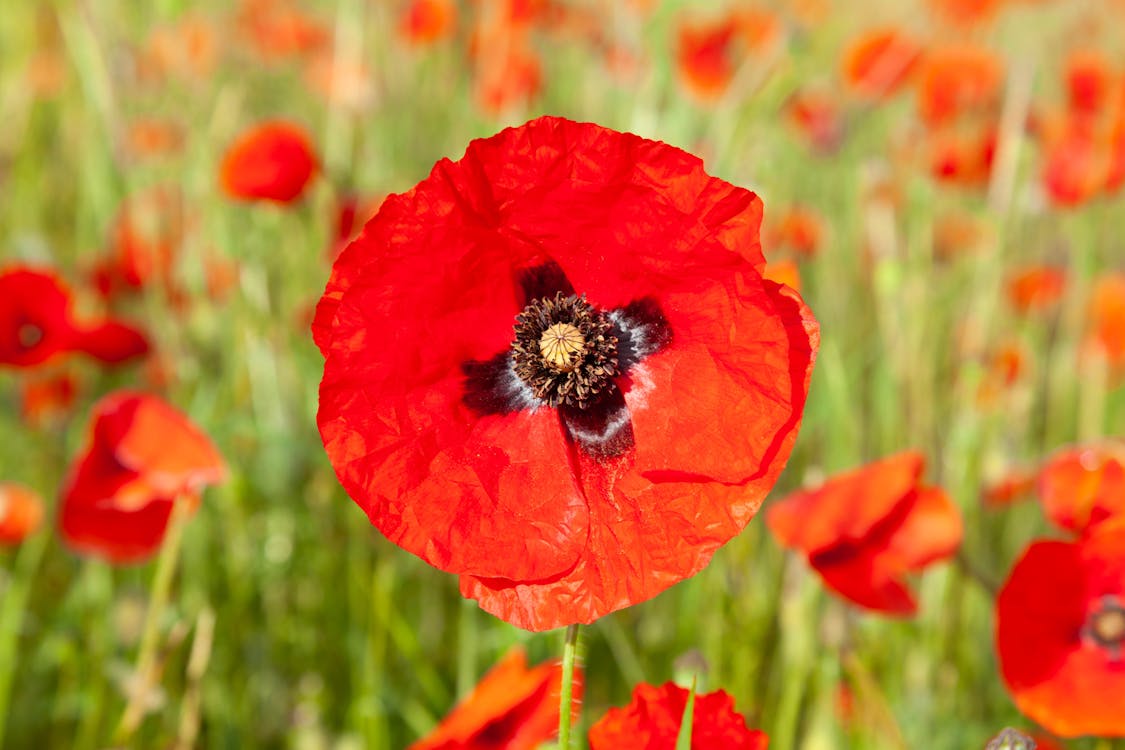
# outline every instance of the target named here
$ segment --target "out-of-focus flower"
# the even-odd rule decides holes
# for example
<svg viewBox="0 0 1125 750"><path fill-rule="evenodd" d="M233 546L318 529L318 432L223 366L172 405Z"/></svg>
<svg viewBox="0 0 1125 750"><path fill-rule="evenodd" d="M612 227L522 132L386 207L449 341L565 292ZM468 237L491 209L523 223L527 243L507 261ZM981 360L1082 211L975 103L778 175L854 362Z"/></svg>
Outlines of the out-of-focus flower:
<svg viewBox="0 0 1125 750"><path fill-rule="evenodd" d="M919 115L930 127L947 123L966 113L992 111L997 105L1004 74L1004 69L998 57L991 50L970 46L950 46L935 48L928 52L919 63L917 79Z"/></svg>
<svg viewBox="0 0 1125 750"><path fill-rule="evenodd" d="M987 183L991 175L997 144L997 131L995 123L987 123L982 127L963 129L938 129L929 136L930 157L930 170L935 179L964 186L979 186Z"/></svg>
<svg viewBox="0 0 1125 750"><path fill-rule="evenodd" d="M0 482L0 545L17 545L37 530L41 523L43 515L43 503L37 493L22 485L11 482Z"/></svg>
<svg viewBox="0 0 1125 750"><path fill-rule="evenodd" d="M304 56L324 49L332 35L323 23L287 0L243 0L237 15L237 27L259 59L267 62L280 59Z"/></svg>
<svg viewBox="0 0 1125 750"><path fill-rule="evenodd" d="M221 168L221 182L227 194L233 198L244 200L266 200L282 203L292 203L301 196L318 169L318 161L309 137L301 127L288 122L270 121L259 125L243 133L227 150Z"/></svg>
<svg viewBox="0 0 1125 750"><path fill-rule="evenodd" d="M999 345L987 357L985 374L978 391L978 401L985 406L992 405L1026 377L1029 364L1029 356L1025 347L1017 341L1008 341Z"/></svg>
<svg viewBox="0 0 1125 750"><path fill-rule="evenodd" d="M180 152L184 143L184 130L175 120L147 117L134 120L129 125L126 138L126 149L133 158L141 160L157 158Z"/></svg>
<svg viewBox="0 0 1125 750"><path fill-rule="evenodd" d="M773 504L766 514L769 528L784 546L798 549L808 556L809 562L831 589L862 607L887 614L910 615L918 609L913 596L905 584L905 576L953 555L961 542L962 522L957 508L940 488L922 485L923 455L907 451L835 476L818 488L799 492Z"/></svg>
<svg viewBox="0 0 1125 750"><path fill-rule="evenodd" d="M524 653L517 649L509 652L445 718L433 732L410 746L407 750L534 750L555 736L558 729L562 680L561 664L550 662L528 670ZM573 689L575 718L581 701L583 683L580 672L576 672Z"/></svg>
<svg viewBox="0 0 1125 750"><path fill-rule="evenodd" d="M39 427L59 417L69 414L77 396L78 386L76 379L68 373L55 373L37 378L27 378L21 383L20 404L21 416L26 423L35 427Z"/></svg>
<svg viewBox="0 0 1125 750"><path fill-rule="evenodd" d="M1107 273L1098 278L1095 284L1090 301L1088 330L1090 338L1102 351L1111 365L1118 367L1125 365L1125 273Z"/></svg>
<svg viewBox="0 0 1125 750"><path fill-rule="evenodd" d="M1106 441L1101 443L1074 447L1056 453L1042 468L1037 478L1037 490L1047 517L1061 528L1081 534L1098 524L1125 515L1125 443L1117 441Z"/></svg>
<svg viewBox="0 0 1125 750"><path fill-rule="evenodd" d="M1064 269L1052 266L1034 265L1020 270L1008 280L1007 287L1008 299L1017 312L1023 314L1050 309L1056 305L1065 293L1067 276Z"/></svg>
<svg viewBox="0 0 1125 750"><path fill-rule="evenodd" d="M403 37L413 44L430 44L450 36L454 31L457 18L456 5L450 0L411 0L404 9L400 18L399 29Z"/></svg>
<svg viewBox="0 0 1125 750"><path fill-rule="evenodd" d="M159 84L170 78L198 81L207 80L213 73L218 61L220 45L217 32L212 21L200 15L187 14L174 24L156 27L150 34L136 60L136 68L141 79Z"/></svg>
<svg viewBox="0 0 1125 750"><path fill-rule="evenodd" d="M829 155L836 152L842 144L845 132L845 124L843 115L836 97L821 89L808 88L797 91L789 97L784 107L787 120L810 149L819 154Z"/></svg>
<svg viewBox="0 0 1125 750"><path fill-rule="evenodd" d="M1106 109L1115 86L1120 86L1121 79L1115 76L1107 59L1101 51L1090 49L1079 49L1071 52L1065 64L1065 77L1069 109L1073 114L1085 116L1096 116Z"/></svg>
<svg viewBox="0 0 1125 750"><path fill-rule="evenodd" d="M1099 195L1106 188L1110 166L1109 142L1104 136L1078 123L1072 123L1064 131L1047 140L1044 144L1044 156L1041 177L1044 190L1054 206L1077 206Z"/></svg>
<svg viewBox="0 0 1125 750"><path fill-rule="evenodd" d="M681 79L690 93L705 101L716 99L725 92L736 72L749 55L762 56L780 41L780 24L775 16L764 11L741 10L731 12L720 18L702 23L683 22L677 33L676 60Z"/></svg>
<svg viewBox="0 0 1125 750"><path fill-rule="evenodd" d="M658 687L642 683L635 686L630 704L621 708L612 708L589 729L590 750L665 750L675 747L690 694L688 690L670 682ZM733 698L721 689L712 693L695 695L692 716L691 750L767 750L768 738L762 731L749 729L743 716L735 711Z"/></svg>
<svg viewBox="0 0 1125 750"><path fill-rule="evenodd" d="M489 22L480 24L474 34L471 50L475 62L473 87L475 100L482 109L491 114L498 114L517 106L524 105L538 95L542 87L542 64L531 46L524 28L508 23L501 23L493 19Z"/></svg>
<svg viewBox="0 0 1125 750"><path fill-rule="evenodd" d="M815 210L802 206L792 206L778 214L776 219L768 220L765 225L765 251L768 255L783 249L803 258L812 258L819 252L825 232L824 221Z"/></svg>
<svg viewBox="0 0 1125 750"><path fill-rule="evenodd" d="M991 19L1001 5L1001 0L929 0L930 5L940 17L954 24L965 26L970 26L980 24Z"/></svg>
<svg viewBox="0 0 1125 750"><path fill-rule="evenodd" d="M73 313L70 293L58 277L47 271L18 266L0 272L0 366L35 367L70 352L81 352L109 364L117 364L147 353L149 349L148 341L140 331L118 320L108 318L87 323L77 321Z"/></svg>
<svg viewBox="0 0 1125 750"><path fill-rule="evenodd" d="M64 539L75 550L102 556L116 563L136 562L151 556L161 544L175 502L197 506L202 487L223 481L227 472L224 463L209 438L184 415L155 396L120 390L103 398L94 406L88 443L71 466L62 491L59 524Z"/></svg>
<svg viewBox="0 0 1125 750"><path fill-rule="evenodd" d="M1038 471L1027 469L1014 469L986 485L982 492L982 502L987 506L996 508L1009 505L1030 496L1036 486L1038 479Z"/></svg>
<svg viewBox="0 0 1125 750"><path fill-rule="evenodd" d="M996 641L1001 672L1015 703L1023 713L1053 733L1065 737L1092 735L1106 737L1125 736L1125 672L1121 668L1122 650L1125 646L1125 527L1119 522L1108 522L1093 528L1088 536L1077 542L1039 541L1031 544L1019 558L998 596L996 608Z"/></svg>
<svg viewBox="0 0 1125 750"><path fill-rule="evenodd" d="M843 59L843 78L850 89L864 97L872 99L882 99L897 93L913 72L922 52L921 46L912 38L897 28L879 28L865 33L853 41L845 51Z"/></svg>
<svg viewBox="0 0 1125 750"><path fill-rule="evenodd" d="M461 575L461 592L495 615L525 629L542 630L594 619L648 599L705 567L715 550L746 526L784 466L799 427L818 338L815 322L794 291L764 280L758 232L763 208L756 195L707 175L699 159L670 146L589 124L545 117L471 144L459 162L441 161L429 178L404 195L390 197L336 263L313 325L314 337L326 359L318 421L326 449L344 487L387 538L441 569Z"/></svg>
<svg viewBox="0 0 1125 750"><path fill-rule="evenodd" d="M988 224L979 217L967 211L960 210L941 214L934 222L933 244L935 259L944 262L950 262L960 257L982 252L995 237Z"/></svg>
<svg viewBox="0 0 1125 750"><path fill-rule="evenodd" d="M121 206L109 231L107 248L92 269L93 283L101 294L108 299L139 291L155 283L162 285L167 291L175 292L174 267L186 230L181 197L178 189L161 186L130 196Z"/></svg>

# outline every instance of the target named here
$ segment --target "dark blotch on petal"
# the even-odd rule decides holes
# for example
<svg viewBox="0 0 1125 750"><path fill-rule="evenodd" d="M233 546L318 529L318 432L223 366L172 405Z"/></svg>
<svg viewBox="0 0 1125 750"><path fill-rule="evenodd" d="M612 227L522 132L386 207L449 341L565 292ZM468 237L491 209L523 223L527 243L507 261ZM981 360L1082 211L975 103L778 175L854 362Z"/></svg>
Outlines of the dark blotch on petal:
<svg viewBox="0 0 1125 750"><path fill-rule="evenodd" d="M642 298L612 312L609 316L614 325L617 338L618 362L619 370L624 373L647 357L660 351L669 346L672 340L672 330L657 301L651 298Z"/></svg>
<svg viewBox="0 0 1125 750"><path fill-rule="evenodd" d="M517 283L523 293L523 299L519 301L522 308L533 301L546 298L553 298L558 293L567 296L575 295L575 290L561 267L556 262L552 260L540 265L522 269L518 272Z"/></svg>
<svg viewBox="0 0 1125 750"><path fill-rule="evenodd" d="M510 353L506 350L485 361L470 360L463 363L460 368L465 376L462 400L467 407L480 416L501 415L512 413L529 406L522 382L512 373Z"/></svg>
<svg viewBox="0 0 1125 750"><path fill-rule="evenodd" d="M595 459L604 460L623 455L633 449L635 443L631 417L620 389L604 393L600 399L585 409L565 405L557 408L567 435L578 449Z"/></svg>

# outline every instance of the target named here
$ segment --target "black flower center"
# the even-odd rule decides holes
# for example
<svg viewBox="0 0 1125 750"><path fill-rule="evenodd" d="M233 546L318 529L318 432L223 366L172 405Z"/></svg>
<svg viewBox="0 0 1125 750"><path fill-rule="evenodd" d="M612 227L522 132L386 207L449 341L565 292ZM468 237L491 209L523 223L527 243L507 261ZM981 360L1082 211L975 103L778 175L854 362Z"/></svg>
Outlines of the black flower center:
<svg viewBox="0 0 1125 750"><path fill-rule="evenodd" d="M657 300L646 296L612 309L598 308L577 293L561 267L552 261L518 271L516 280L520 308L510 345L488 359L463 361L463 403L477 415L501 415L544 407L555 408L569 441L585 454L602 460L628 452L634 445L631 416L623 392L631 387L631 379L644 360L671 345L673 334Z"/></svg>
<svg viewBox="0 0 1125 750"><path fill-rule="evenodd" d="M17 327L17 339L19 346L26 350L31 349L41 343L44 337L44 331L39 325L30 322L26 322Z"/></svg>
<svg viewBox="0 0 1125 750"><path fill-rule="evenodd" d="M596 396L615 387L612 378L618 374L617 339L607 315L597 310L582 297L556 292L553 298L541 298L532 301L517 315L511 349L515 372L541 402L553 407L565 405L586 409Z"/></svg>
<svg viewBox="0 0 1125 750"><path fill-rule="evenodd" d="M1088 633L1099 646L1116 651L1120 650L1125 639L1125 610L1115 599L1103 600L1101 609L1091 615L1088 621Z"/></svg>

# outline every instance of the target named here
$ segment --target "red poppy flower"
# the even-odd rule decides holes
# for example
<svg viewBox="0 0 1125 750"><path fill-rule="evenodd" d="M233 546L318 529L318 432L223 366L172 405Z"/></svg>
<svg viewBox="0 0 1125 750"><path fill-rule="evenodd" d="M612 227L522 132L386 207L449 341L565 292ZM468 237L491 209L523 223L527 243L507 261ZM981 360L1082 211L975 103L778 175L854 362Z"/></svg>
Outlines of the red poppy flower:
<svg viewBox="0 0 1125 750"><path fill-rule="evenodd" d="M323 49L331 39L331 32L323 23L289 1L269 0L242 0L237 19L238 27L260 59L267 61L290 57L299 57Z"/></svg>
<svg viewBox="0 0 1125 750"><path fill-rule="evenodd" d="M785 105L785 111L787 119L811 150L819 154L831 154L838 150L843 141L845 133L845 121L836 98L825 91L814 89L803 89L790 96Z"/></svg>
<svg viewBox="0 0 1125 750"><path fill-rule="evenodd" d="M411 745L407 750L534 750L555 736L558 728L562 679L561 665L556 662L546 663L528 670L525 654L517 649L508 653L451 712L432 733ZM583 685L580 672L576 672L573 689L574 702L572 718L576 718Z"/></svg>
<svg viewBox="0 0 1125 750"><path fill-rule="evenodd" d="M769 49L779 37L779 25L775 17L763 11L733 12L722 18L701 24L682 24L678 32L676 56L680 76L688 90L702 100L713 100L723 94L746 56L751 53L761 53Z"/></svg>
<svg viewBox="0 0 1125 750"><path fill-rule="evenodd" d="M1090 334L1112 364L1119 366L1125 364L1125 273L1110 273L1102 276L1096 281L1090 305L1089 316Z"/></svg>
<svg viewBox="0 0 1125 750"><path fill-rule="evenodd" d="M698 159L670 146L593 125L545 117L470 144L463 160L438 162L429 178L404 195L390 197L336 263L313 325L314 337L326 358L318 422L331 461L344 487L386 537L444 571L461 574L461 591L492 613L523 628L542 630L593 619L647 599L705 567L715 550L746 526L787 460L801 417L818 337L816 323L794 291L761 279L760 200L753 194L707 175Z"/></svg>
<svg viewBox="0 0 1125 750"><path fill-rule="evenodd" d="M1034 311L1047 309L1058 303L1065 290L1067 278L1065 271L1057 267L1034 265L1022 269L1008 281L1007 291L1010 302L1017 311L1024 314Z"/></svg>
<svg viewBox="0 0 1125 750"><path fill-rule="evenodd" d="M967 26L979 24L991 18L1000 6L1001 0L930 0L930 4L939 16L955 24Z"/></svg>
<svg viewBox="0 0 1125 750"><path fill-rule="evenodd" d="M20 403L21 416L27 424L38 427L51 420L69 413L78 393L78 381L69 373L54 373L41 378L27 379L21 384Z"/></svg>
<svg viewBox="0 0 1125 750"><path fill-rule="evenodd" d="M99 261L93 272L93 281L103 296L109 298L142 289L154 281L160 281L170 292L174 286L172 277L176 256L185 232L185 221L182 209L182 197L177 190L161 187L135 195L122 205L110 230L108 251Z"/></svg>
<svg viewBox="0 0 1125 750"><path fill-rule="evenodd" d="M1038 473L1032 470L1022 469L1015 469L985 486L982 491L981 498L984 505L997 508L1012 504L1030 496L1035 489L1038 479Z"/></svg>
<svg viewBox="0 0 1125 750"><path fill-rule="evenodd" d="M38 495L27 487L11 482L0 482L0 544L7 545L19 544L39 527L43 516L43 504Z"/></svg>
<svg viewBox="0 0 1125 750"><path fill-rule="evenodd" d="M918 78L918 104L922 119L931 126L947 123L963 113L975 111L988 111L996 105L1004 75L1003 66L995 54L983 47L941 47L928 53L919 65Z"/></svg>
<svg viewBox="0 0 1125 750"><path fill-rule="evenodd" d="M149 349L148 342L139 331L119 321L110 319L88 324L79 323L73 316L71 296L61 281L50 272L15 266L0 273L0 366L33 367L70 352L82 352L109 364L116 364L147 353Z"/></svg>
<svg viewBox="0 0 1125 750"><path fill-rule="evenodd" d="M967 186L978 186L988 183L995 157L998 133L995 123L987 123L982 127L965 131L940 130L931 134L929 141L930 149L930 171L935 178L944 182Z"/></svg>
<svg viewBox="0 0 1125 750"><path fill-rule="evenodd" d="M415 44L429 44L446 37L452 33L456 19L456 7L451 0L411 0L400 19L400 31L405 39Z"/></svg>
<svg viewBox="0 0 1125 750"><path fill-rule="evenodd" d="M542 87L542 66L528 39L527 28L494 16L476 30L470 46L470 52L475 61L474 78L474 97L481 108L492 114L498 114L516 105L523 105L538 95Z"/></svg>
<svg viewBox="0 0 1125 750"><path fill-rule="evenodd" d="M242 200L268 200L280 203L291 203L299 198L318 169L317 160L310 139L302 128L290 123L277 121L263 123L242 134L226 152L221 168L222 185L229 196Z"/></svg>
<svg viewBox="0 0 1125 750"><path fill-rule="evenodd" d="M1080 49L1072 52L1067 59L1065 73L1068 103L1071 112L1080 115L1096 115L1104 110L1109 102L1117 78L1103 52L1087 49Z"/></svg>
<svg viewBox="0 0 1125 750"><path fill-rule="evenodd" d="M845 81L851 89L866 97L877 99L889 97L898 91L913 71L922 51L920 45L897 28L884 28L867 32L852 43L844 53L843 72Z"/></svg>
<svg viewBox="0 0 1125 750"><path fill-rule="evenodd" d="M1125 736L1125 672L1121 658L1125 640L1125 526L1114 522L1099 525L1081 542L1041 541L1031 544L1016 563L996 602L996 640L1002 676L1018 708L1051 732L1066 737L1081 735Z"/></svg>
<svg viewBox="0 0 1125 750"><path fill-rule="evenodd" d="M1057 453L1040 471L1037 482L1037 489L1047 517L1061 528L1082 533L1097 524L1116 517L1125 516L1125 444L1115 441L1107 441L1102 443L1072 448Z"/></svg>
<svg viewBox="0 0 1125 750"><path fill-rule="evenodd" d="M670 682L658 687L642 683L634 687L632 702L623 708L611 708L589 731L590 750L618 750L623 747L632 750L666 750L675 747L690 692ZM696 694L692 714L692 734L691 749L696 750L767 750L768 738L762 731L749 729L743 716L735 711L733 697L720 690L709 694Z"/></svg>
<svg viewBox="0 0 1125 750"><path fill-rule="evenodd" d="M904 580L906 575L954 554L962 538L962 521L957 508L940 488L921 485L925 459L918 453L904 452L833 477L819 488L798 492L773 505L767 513L767 525L784 546L800 549L830 588L857 604L880 613L912 615L918 607Z"/></svg>
<svg viewBox="0 0 1125 750"><path fill-rule="evenodd" d="M143 560L159 548L175 502L197 503L203 486L220 482L225 477L225 465L211 442L186 416L154 396L122 391L104 397L95 405L89 442L71 467L61 496L60 529L69 545L79 551L97 554L119 563Z"/></svg>
<svg viewBox="0 0 1125 750"><path fill-rule="evenodd" d="M808 258L815 256L823 243L824 223L818 212L805 207L793 206L781 214L779 220L767 222L767 251L771 252L776 249L785 248L800 256Z"/></svg>

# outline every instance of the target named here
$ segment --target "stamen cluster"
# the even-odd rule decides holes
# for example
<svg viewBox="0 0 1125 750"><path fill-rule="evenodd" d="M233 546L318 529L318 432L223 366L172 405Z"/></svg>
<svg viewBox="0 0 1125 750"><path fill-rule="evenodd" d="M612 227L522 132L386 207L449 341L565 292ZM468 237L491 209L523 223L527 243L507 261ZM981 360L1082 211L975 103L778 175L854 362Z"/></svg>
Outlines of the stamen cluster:
<svg viewBox="0 0 1125 750"><path fill-rule="evenodd" d="M534 300L517 315L511 347L515 372L533 391L536 397L551 407L566 405L586 409L598 394L615 388L613 378L618 374L617 337L612 334L612 325L605 314L599 311L586 301L585 296L565 295L559 292L553 297Z"/></svg>

